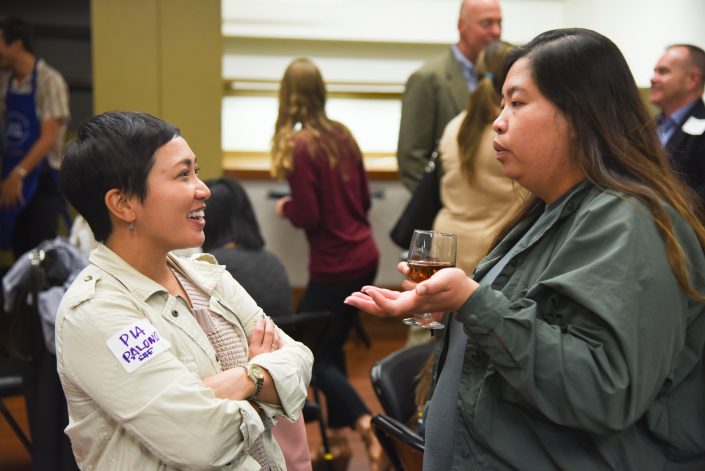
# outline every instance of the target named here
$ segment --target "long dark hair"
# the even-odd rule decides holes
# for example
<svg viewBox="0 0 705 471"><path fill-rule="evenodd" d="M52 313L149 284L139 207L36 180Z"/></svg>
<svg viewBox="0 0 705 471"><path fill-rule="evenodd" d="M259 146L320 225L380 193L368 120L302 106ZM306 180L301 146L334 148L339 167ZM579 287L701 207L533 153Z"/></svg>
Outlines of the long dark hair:
<svg viewBox="0 0 705 471"><path fill-rule="evenodd" d="M681 287L690 298L705 301L705 296L694 289L688 279L687 261L682 248L677 240L672 223L665 210L664 203L671 206L694 230L700 242L701 247L705 247L705 229L700 221L700 212L694 195L674 174L657 137L655 125L639 95L637 87L625 59L615 44L606 37L588 29L561 29L549 31L539 35L526 45L513 51L505 62L505 74L521 58L528 59L533 79L541 93L561 111L575 131L574 152L578 164L588 179L599 188L612 189L637 198L647 206L663 238L670 266ZM543 204L534 196L520 210L516 217L500 231L499 240L519 221Z"/></svg>
<svg viewBox="0 0 705 471"><path fill-rule="evenodd" d="M205 182L211 191L211 196L206 203L205 214L206 225L204 229L205 239L202 249L207 252L231 242L236 244L240 248L248 250L259 250L265 245L253 208L245 190L239 182L231 178L224 177L219 179L209 180Z"/></svg>

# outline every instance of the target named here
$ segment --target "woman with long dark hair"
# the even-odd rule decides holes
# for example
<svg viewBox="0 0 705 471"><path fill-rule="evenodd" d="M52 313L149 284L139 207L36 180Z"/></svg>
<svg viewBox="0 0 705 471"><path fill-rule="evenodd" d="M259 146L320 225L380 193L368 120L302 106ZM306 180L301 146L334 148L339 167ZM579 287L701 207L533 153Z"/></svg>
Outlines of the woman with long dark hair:
<svg viewBox="0 0 705 471"><path fill-rule="evenodd" d="M504 173L533 194L503 231L470 279L459 269L443 269L421 284L406 282L404 294L367 286L346 301L376 315L395 316L412 312L447 312L445 336L438 344L435 382L426 417L425 469L656 470L705 469L705 385L703 357L705 342L705 233L693 194L674 176L657 138L654 123L643 104L626 61L614 43L596 32L580 29L547 31L510 55L502 91L502 111L494 123L494 148Z"/></svg>

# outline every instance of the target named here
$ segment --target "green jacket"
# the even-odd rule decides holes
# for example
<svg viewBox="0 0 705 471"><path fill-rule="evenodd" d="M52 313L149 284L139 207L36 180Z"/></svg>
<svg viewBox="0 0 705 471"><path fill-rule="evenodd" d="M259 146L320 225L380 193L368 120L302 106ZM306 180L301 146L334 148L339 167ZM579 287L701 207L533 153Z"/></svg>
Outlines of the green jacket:
<svg viewBox="0 0 705 471"><path fill-rule="evenodd" d="M457 313L469 338L459 389L459 429L453 442L453 469L588 470L705 470L705 387L702 355L705 341L705 306L686 297L672 274L661 238L647 208L633 198L583 183L569 193L490 286L481 286ZM691 266L691 280L698 291L705 294L705 258L694 232L672 209L668 208L678 239ZM517 225L478 266L474 276L478 281L514 245L535 220L538 214ZM440 341L438 355L446 342Z"/></svg>

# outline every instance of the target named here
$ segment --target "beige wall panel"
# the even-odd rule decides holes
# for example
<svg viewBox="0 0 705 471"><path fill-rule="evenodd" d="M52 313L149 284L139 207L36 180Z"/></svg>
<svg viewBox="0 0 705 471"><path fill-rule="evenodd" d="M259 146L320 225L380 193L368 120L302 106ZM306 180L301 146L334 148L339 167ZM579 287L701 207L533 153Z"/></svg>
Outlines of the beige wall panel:
<svg viewBox="0 0 705 471"><path fill-rule="evenodd" d="M157 27L158 7L157 0L91 0L93 66L94 112L99 113L110 110L119 110L142 111L158 115L160 110L159 75L159 32Z"/></svg>
<svg viewBox="0 0 705 471"><path fill-rule="evenodd" d="M221 103L223 92L223 84L221 71L222 55L221 14L220 0L160 0L162 60L161 86L162 96L162 117L180 127L185 137L198 157L202 178L218 177L222 171L221 122Z"/></svg>
<svg viewBox="0 0 705 471"><path fill-rule="evenodd" d="M92 18L94 81L94 108L96 113L112 110L144 111L160 117L179 126L198 158L203 177L208 178L220 175L222 171L221 127L221 103L223 88L221 69L222 57L221 18L220 0L91 0Z"/></svg>

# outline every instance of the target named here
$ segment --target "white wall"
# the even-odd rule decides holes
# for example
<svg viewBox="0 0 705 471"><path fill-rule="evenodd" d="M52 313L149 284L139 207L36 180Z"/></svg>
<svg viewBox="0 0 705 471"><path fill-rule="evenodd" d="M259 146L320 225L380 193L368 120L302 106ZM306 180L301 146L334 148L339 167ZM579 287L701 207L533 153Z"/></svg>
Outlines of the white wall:
<svg viewBox="0 0 705 471"><path fill-rule="evenodd" d="M226 38L270 38L324 41L354 41L372 43L410 43L444 45L457 40L456 23L459 0L222 0L223 33ZM646 86L654 63L666 45L676 42L690 42L705 47L705 0L503 0L504 39L521 44L546 29L569 27L585 27L594 29L609 37L622 49L640 86ZM332 79L341 75L359 74L360 68L346 68L345 56L340 64L324 64L323 71ZM416 64L399 63L389 76L402 83ZM223 71L226 78L234 70L226 52ZM277 61L279 72L260 69L263 74L280 78L283 67ZM374 61L375 53L368 56Z"/></svg>
<svg viewBox="0 0 705 471"><path fill-rule="evenodd" d="M267 192L279 184L266 180L245 180L243 184L252 202L269 250L278 255L286 268L293 286L304 287L307 281L308 247L303 230L294 229L288 221L277 218L274 214L275 200L267 198ZM401 206L407 198L408 193L397 181L372 181L371 185L372 189L382 190L384 195L381 199L377 198L373 199L370 220L376 235L375 239L381 252L380 270L377 277L377 282L389 286L399 286L403 278L395 269L402 251L389 240L388 234Z"/></svg>
<svg viewBox="0 0 705 471"><path fill-rule="evenodd" d="M663 52L666 46L676 43L691 43L705 48L705 0L564 0L565 12L564 27L584 27L596 30L613 40L621 50L628 62L637 83L641 87L648 87L654 65Z"/></svg>

